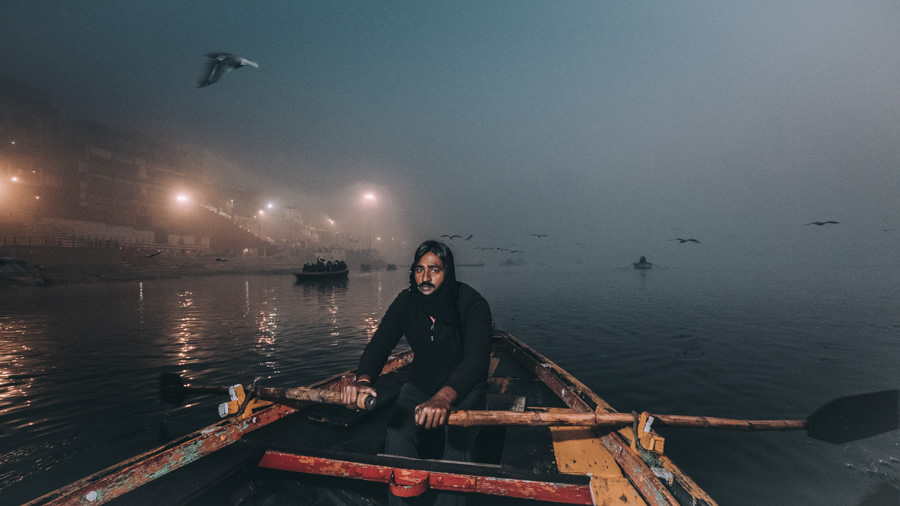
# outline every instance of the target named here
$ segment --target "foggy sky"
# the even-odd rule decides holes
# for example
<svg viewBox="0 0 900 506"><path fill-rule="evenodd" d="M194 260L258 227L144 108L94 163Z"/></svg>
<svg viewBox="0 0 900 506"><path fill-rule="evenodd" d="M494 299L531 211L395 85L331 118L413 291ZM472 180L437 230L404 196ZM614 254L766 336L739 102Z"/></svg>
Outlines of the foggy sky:
<svg viewBox="0 0 900 506"><path fill-rule="evenodd" d="M0 73L43 90L61 107L64 116L191 143L209 152L208 176L257 185L282 201L304 201L313 207L346 227L368 225L378 234L413 243L443 234L475 234L471 243L453 242L460 261L499 261L505 257L470 250L473 245L518 248L531 263L561 259L627 266L641 255L664 266L755 265L773 261L869 264L900 264L900 5L895 1L635 2L631 1L299 2L62 2L5 0L0 6ZM210 87L195 88L209 51L228 51L258 62L260 67L237 70ZM376 207L363 210L359 195L368 190L379 195ZM838 226L803 226L813 220L839 220ZM696 237L702 244L677 244L675 237Z"/></svg>

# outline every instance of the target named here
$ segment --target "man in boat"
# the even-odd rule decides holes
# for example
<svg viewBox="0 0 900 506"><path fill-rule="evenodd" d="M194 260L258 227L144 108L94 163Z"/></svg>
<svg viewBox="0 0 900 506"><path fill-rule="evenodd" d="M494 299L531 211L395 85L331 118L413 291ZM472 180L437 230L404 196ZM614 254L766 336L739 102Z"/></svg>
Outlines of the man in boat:
<svg viewBox="0 0 900 506"><path fill-rule="evenodd" d="M342 402L351 408L355 407L358 394L376 395L373 386L387 359L401 338L405 336L415 354L409 381L403 385L392 411L386 435L385 454L418 458L424 437L428 437L431 429L445 427L443 460L472 462L472 448L478 429L446 426L451 409L482 409L486 407L487 380L492 333L492 318L488 302L470 286L456 280L452 251L446 244L430 240L422 243L416 250L410 272L409 287L400 293L388 308L373 337L361 356L355 380L348 383L342 390ZM463 497L445 495L437 502L459 500ZM401 498L390 496L392 504L404 504Z"/></svg>

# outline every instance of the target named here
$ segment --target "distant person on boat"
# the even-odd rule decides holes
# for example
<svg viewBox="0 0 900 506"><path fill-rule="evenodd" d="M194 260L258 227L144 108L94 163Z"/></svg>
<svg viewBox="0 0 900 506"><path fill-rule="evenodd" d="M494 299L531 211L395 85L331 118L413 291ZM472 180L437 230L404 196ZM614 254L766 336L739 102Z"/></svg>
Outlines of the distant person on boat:
<svg viewBox="0 0 900 506"><path fill-rule="evenodd" d="M343 260L329 261L325 262L324 259L318 258L316 263L307 263L303 265L302 272L337 272L347 270L347 265Z"/></svg>
<svg viewBox="0 0 900 506"><path fill-rule="evenodd" d="M482 409L486 407L487 380L492 334L492 318L488 302L469 285L457 281L452 252L446 244L430 240L422 243L416 250L409 277L409 287L398 294L387 310L372 339L366 347L360 359L356 378L342 389L342 402L352 409L360 393L375 394L374 384L393 349L404 335L415 354L408 382L402 386L387 428L385 454L421 458L419 451L425 438L438 435L428 429L445 428L442 460L472 462L472 449L478 429L446 426L450 409ZM442 494L435 504L462 504L459 496ZM406 504L402 498L390 496L390 504Z"/></svg>

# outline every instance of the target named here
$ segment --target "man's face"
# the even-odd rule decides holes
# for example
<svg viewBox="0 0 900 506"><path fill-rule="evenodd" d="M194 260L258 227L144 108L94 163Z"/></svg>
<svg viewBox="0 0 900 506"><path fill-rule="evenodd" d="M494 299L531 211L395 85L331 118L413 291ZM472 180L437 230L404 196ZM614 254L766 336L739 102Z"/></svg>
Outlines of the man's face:
<svg viewBox="0 0 900 506"><path fill-rule="evenodd" d="M428 252L421 257L415 267L415 281L420 292L427 295L432 293L439 288L444 279L444 267L440 259L433 252Z"/></svg>

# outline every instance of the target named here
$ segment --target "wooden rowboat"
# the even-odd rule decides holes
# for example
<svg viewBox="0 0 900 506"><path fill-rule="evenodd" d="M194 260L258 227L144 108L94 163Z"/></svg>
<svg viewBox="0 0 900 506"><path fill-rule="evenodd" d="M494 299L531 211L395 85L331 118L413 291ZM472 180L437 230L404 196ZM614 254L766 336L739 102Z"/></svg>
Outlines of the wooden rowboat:
<svg viewBox="0 0 900 506"><path fill-rule="evenodd" d="M627 504L631 505L716 504L706 493L662 453L663 441L642 417L625 428L556 426L498 425L482 427L476 446L476 463L461 463L430 459L406 459L382 454L388 407L406 377L412 354L408 351L392 356L377 382L378 404L373 410L355 412L338 405L292 400L274 403L244 398L243 387L232 388L232 401L219 407L221 413L236 412L222 421L102 471L39 498L28 504L100 504L114 500L121 504L283 504L385 504L388 492L408 496L445 490L471 494L469 504ZM611 406L570 374L508 333L495 329L490 369L488 409L544 415L615 412ZM322 401L340 390L348 373L342 373L300 390L314 392ZM262 397L268 389L249 386ZM301 398L281 393L282 398Z"/></svg>
<svg viewBox="0 0 900 506"><path fill-rule="evenodd" d="M295 272L294 274L298 283L314 281L337 280L343 280L348 278L349 268L341 270L322 272Z"/></svg>

